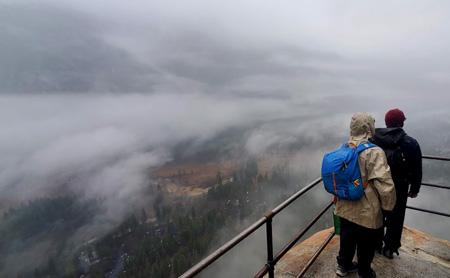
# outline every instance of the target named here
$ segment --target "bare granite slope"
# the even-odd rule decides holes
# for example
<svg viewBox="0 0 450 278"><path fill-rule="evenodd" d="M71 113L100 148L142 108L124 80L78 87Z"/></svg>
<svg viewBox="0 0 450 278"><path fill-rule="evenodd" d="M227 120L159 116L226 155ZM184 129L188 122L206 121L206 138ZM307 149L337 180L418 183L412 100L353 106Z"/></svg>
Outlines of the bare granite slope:
<svg viewBox="0 0 450 278"><path fill-rule="evenodd" d="M414 229L407 227L403 228L402 246L399 250L400 256L395 255L393 260L388 259L376 253L372 266L378 277L402 278L427 277L450 277L450 241L436 238ZM295 247L282 258L275 267L275 277L280 278L289 278L296 277L314 254L318 248L333 231L333 227L317 233ZM335 274L337 265L336 258L339 248L339 236L335 236L306 273L304 277L340 277ZM355 272L346 276L350 278L358 276Z"/></svg>

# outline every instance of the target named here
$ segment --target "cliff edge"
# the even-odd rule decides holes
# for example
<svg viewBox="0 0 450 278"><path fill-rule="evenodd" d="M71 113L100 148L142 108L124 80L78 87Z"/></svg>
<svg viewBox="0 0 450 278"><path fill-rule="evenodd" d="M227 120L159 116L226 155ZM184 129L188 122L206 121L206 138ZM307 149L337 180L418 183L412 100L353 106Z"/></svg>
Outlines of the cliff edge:
<svg viewBox="0 0 450 278"><path fill-rule="evenodd" d="M450 277L450 241L436 238L414 229L405 226L403 230L402 241L402 246L399 250L400 256L395 255L393 260L388 259L381 255L376 254L372 263L372 267L379 277L403 278L426 277ZM317 233L292 249L279 261L275 267L275 277L280 278L294 278L298 275L314 254L318 248L333 231L333 227ZM330 242L314 263L303 277L339 277L335 273L337 267L336 258L339 248L339 236L334 236ZM354 277L358 277L357 273L353 273L346 276L350 278Z"/></svg>

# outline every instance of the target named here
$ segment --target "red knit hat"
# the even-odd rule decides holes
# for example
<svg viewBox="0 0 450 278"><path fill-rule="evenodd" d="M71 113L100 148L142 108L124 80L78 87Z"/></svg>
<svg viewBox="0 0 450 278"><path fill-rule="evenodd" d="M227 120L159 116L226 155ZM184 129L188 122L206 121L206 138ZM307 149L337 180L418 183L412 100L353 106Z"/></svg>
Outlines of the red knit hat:
<svg viewBox="0 0 450 278"><path fill-rule="evenodd" d="M403 127L404 121L406 118L404 114L400 109L396 108L397 109L392 109L387 112L385 116L385 123L387 127Z"/></svg>

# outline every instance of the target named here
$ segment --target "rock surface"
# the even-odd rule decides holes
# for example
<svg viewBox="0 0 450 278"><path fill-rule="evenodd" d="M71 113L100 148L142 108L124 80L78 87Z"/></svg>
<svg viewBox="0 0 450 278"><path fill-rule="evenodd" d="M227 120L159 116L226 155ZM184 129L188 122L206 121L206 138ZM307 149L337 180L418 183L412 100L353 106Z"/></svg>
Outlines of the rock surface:
<svg viewBox="0 0 450 278"><path fill-rule="evenodd" d="M376 254L371 266L377 274L377 277L403 278L426 277L450 277L450 241L436 238L414 229L404 226L402 238L402 246L399 250L400 256L395 255L393 260L386 258L382 255ZM307 264L316 251L333 231L333 227L317 233L292 249L281 259L275 267L275 277L280 278L295 278ZM309 269L303 277L339 277L335 273L337 267L336 258L339 248L339 236L334 236L333 238ZM352 273L345 276L350 278L354 277L358 277L357 273Z"/></svg>

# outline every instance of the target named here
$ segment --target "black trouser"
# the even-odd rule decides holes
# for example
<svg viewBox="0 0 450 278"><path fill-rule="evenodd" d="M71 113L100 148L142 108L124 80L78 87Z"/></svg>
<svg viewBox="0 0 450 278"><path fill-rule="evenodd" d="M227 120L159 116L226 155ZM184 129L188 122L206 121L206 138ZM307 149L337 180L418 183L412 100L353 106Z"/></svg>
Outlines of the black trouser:
<svg viewBox="0 0 450 278"><path fill-rule="evenodd" d="M392 212L391 218L386 227L386 232L384 236L384 240L385 248L393 251L397 251L401 246L401 239L403 228L404 223L406 206L407 204L408 192L404 190L399 190L396 188L397 195L397 199L396 204Z"/></svg>
<svg viewBox="0 0 450 278"><path fill-rule="evenodd" d="M340 244L339 256L338 254L337 260L338 264L346 268L351 264L356 250L357 251L358 265L358 275L365 277L371 277L372 270L371 268L371 264L374 257L376 238L378 229L371 229L364 227L340 217L341 221Z"/></svg>

